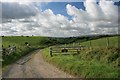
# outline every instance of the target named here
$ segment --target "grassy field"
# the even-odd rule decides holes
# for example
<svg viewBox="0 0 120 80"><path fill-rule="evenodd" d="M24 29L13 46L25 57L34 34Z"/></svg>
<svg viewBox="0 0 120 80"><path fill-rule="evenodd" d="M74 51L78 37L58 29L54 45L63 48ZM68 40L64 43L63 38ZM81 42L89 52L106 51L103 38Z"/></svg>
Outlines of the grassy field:
<svg viewBox="0 0 120 80"><path fill-rule="evenodd" d="M13 45L14 44L19 47L20 46L25 46L25 42L27 42L32 46L39 46L37 47L42 46L43 46L42 42L40 41L45 41L43 40L47 39L47 37L43 37L35 36L31 37L33 36L28 37L26 36L21 37L23 36L6 36L8 37L3 37L2 39L2 43L4 47L8 47L9 45Z"/></svg>
<svg viewBox="0 0 120 80"><path fill-rule="evenodd" d="M90 41L88 41L80 43L81 45L86 46L86 48L85 50L81 50L79 54L75 55L58 55L51 57L50 58L49 52L49 48L44 49L42 53L43 53L43 57L49 62L56 66L64 71L79 77L96 78L116 78L120 77L119 71L120 71L119 65L120 67L120 62L119 62L120 60L118 44L118 38L117 36L115 37L109 37L109 45L110 46L106 47L107 46L107 42L106 38L102 38L94 40L91 40L92 48L93 49L89 49L90 45ZM79 43L74 43L75 46L79 45L77 44ZM71 44L67 44L67 46L73 45Z"/></svg>
<svg viewBox="0 0 120 80"><path fill-rule="evenodd" d="M109 47L118 47L118 41L119 43L118 39L119 41L118 36L114 36L116 37L111 37L103 38L105 37L98 39L100 38L93 40L95 39L82 42L80 42L74 43L76 42L69 44L66 45L69 46L74 46L72 45L77 46L82 45L87 47L98 48L103 48L107 47L107 43L109 40ZM107 41L107 39L108 39L108 40ZM63 44L63 46L64 46L64 45Z"/></svg>
<svg viewBox="0 0 120 80"><path fill-rule="evenodd" d="M43 41L47 40L47 37L41 37L33 36L29 37L25 36L6 36L2 38L2 43L3 49L5 49L9 47L10 46L14 46L12 45L16 46L16 51L12 53L8 56L4 56L3 54L3 61L2 64L3 62L3 67L14 62L23 56L24 56L30 52L39 48L43 48L49 46L44 44L43 45ZM27 46L25 43L27 42L30 46Z"/></svg>
<svg viewBox="0 0 120 80"><path fill-rule="evenodd" d="M107 47L107 43L109 40L109 47L118 47L118 37L108 37L108 41L107 42L107 38L103 38L95 40L91 40L91 47L96 48L103 48ZM80 44L83 45L90 47L90 41L87 41L82 43Z"/></svg>

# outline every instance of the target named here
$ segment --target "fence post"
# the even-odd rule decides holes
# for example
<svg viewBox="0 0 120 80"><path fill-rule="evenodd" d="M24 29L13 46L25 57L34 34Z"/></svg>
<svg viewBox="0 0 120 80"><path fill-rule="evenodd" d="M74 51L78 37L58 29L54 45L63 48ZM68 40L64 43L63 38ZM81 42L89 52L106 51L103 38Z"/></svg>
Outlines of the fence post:
<svg viewBox="0 0 120 80"><path fill-rule="evenodd" d="M79 49L77 47L77 52L79 55Z"/></svg>
<svg viewBox="0 0 120 80"><path fill-rule="evenodd" d="M65 43L65 48L67 46Z"/></svg>
<svg viewBox="0 0 120 80"><path fill-rule="evenodd" d="M74 47L74 42L73 45Z"/></svg>
<svg viewBox="0 0 120 80"><path fill-rule="evenodd" d="M50 55L52 58L52 48L50 46Z"/></svg>
<svg viewBox="0 0 120 80"><path fill-rule="evenodd" d="M90 51L92 48L91 39L90 42Z"/></svg>
<svg viewBox="0 0 120 80"><path fill-rule="evenodd" d="M107 45L107 49L109 46L109 37L106 37Z"/></svg>

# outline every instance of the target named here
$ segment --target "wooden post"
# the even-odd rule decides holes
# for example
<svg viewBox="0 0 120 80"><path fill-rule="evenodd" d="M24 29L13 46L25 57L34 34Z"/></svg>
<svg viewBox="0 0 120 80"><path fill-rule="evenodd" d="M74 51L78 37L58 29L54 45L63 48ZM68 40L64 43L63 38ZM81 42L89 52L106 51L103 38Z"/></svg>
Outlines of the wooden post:
<svg viewBox="0 0 120 80"><path fill-rule="evenodd" d="M65 46L66 48L66 43Z"/></svg>
<svg viewBox="0 0 120 80"><path fill-rule="evenodd" d="M73 45L74 47L74 42Z"/></svg>
<svg viewBox="0 0 120 80"><path fill-rule="evenodd" d="M77 47L77 52L79 55L79 49Z"/></svg>
<svg viewBox="0 0 120 80"><path fill-rule="evenodd" d="M50 55L52 58L52 48L50 46Z"/></svg>
<svg viewBox="0 0 120 80"><path fill-rule="evenodd" d="M106 37L107 45L107 49L109 46L109 37Z"/></svg>
<svg viewBox="0 0 120 80"><path fill-rule="evenodd" d="M91 39L90 42L90 51L92 48Z"/></svg>

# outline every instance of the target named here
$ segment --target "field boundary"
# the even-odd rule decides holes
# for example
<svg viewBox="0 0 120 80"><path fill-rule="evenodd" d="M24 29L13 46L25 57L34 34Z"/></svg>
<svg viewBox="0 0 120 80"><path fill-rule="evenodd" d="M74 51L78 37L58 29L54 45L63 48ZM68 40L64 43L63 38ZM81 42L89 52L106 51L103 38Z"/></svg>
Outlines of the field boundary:
<svg viewBox="0 0 120 80"><path fill-rule="evenodd" d="M79 54L81 50L85 49L85 46L63 46L65 47L61 46L54 46L49 48L49 52L51 57L54 55L52 54Z"/></svg>

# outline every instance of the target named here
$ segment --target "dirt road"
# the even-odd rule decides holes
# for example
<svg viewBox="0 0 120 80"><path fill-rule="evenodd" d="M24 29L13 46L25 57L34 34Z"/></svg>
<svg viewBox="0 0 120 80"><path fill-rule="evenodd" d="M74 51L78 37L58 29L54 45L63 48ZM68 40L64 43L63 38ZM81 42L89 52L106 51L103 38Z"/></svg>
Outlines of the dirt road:
<svg viewBox="0 0 120 80"><path fill-rule="evenodd" d="M2 77L5 78L73 78L72 76L65 73L61 71L54 66L50 64L43 60L45 59L42 58L41 51L39 50L34 51L36 52L31 53L28 55L24 57L15 63L10 66L9 67L3 74Z"/></svg>

